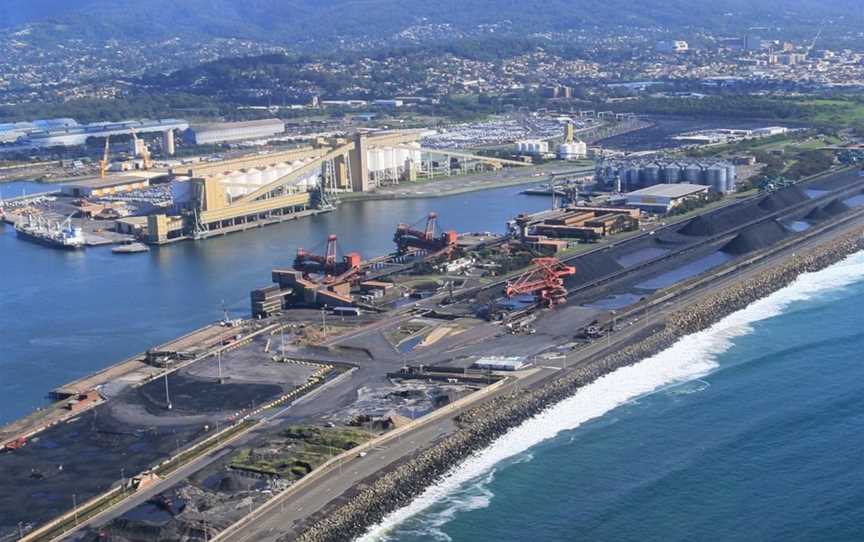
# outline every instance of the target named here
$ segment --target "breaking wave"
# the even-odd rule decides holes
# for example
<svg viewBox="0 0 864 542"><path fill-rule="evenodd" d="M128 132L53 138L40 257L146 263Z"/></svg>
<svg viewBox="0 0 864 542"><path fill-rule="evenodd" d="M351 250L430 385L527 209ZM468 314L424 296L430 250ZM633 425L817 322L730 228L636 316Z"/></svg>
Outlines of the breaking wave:
<svg viewBox="0 0 864 542"><path fill-rule="evenodd" d="M864 252L853 255L819 272L802 274L790 285L722 319L708 329L685 337L666 350L631 366L619 369L582 388L570 398L558 403L499 438L489 447L473 455L456 467L440 481L427 489L408 505L393 512L358 540L362 542L382 542L395 540L398 535L408 536L421 534L434 540L449 541L450 537L440 529L459 513L487 507L494 496L488 487L494 478L496 466L505 461L521 462L530 448L563 432L577 427L639 397L704 377L718 367L716 357L730 348L734 339L752 332L752 324L781 314L791 303L808 300L864 279ZM435 513L421 514L434 505Z"/></svg>

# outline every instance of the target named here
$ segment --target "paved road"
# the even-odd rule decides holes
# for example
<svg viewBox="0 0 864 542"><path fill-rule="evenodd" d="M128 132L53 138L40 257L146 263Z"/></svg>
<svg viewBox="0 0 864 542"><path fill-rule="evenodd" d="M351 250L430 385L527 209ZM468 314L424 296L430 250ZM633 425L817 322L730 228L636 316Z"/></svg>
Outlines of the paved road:
<svg viewBox="0 0 864 542"><path fill-rule="evenodd" d="M398 439L390 441L370 451L365 457L355 456L330 473L275 503L271 509L235 534L224 538L221 542L272 542L285 535L296 535L302 528L302 522L351 489L358 483L418 451L428 447L442 437L456 430L455 419L461 411L456 411L437 420L421 426ZM486 401L500 393L512 391L514 385L525 388L537 385L558 373L561 369L550 367L533 371L526 375L516 384L505 387L480 401Z"/></svg>

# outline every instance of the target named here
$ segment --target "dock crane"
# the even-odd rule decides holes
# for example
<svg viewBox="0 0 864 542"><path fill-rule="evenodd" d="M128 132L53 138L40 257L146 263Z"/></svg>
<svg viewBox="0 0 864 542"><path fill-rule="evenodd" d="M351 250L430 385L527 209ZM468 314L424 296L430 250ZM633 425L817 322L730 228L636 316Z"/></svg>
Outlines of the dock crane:
<svg viewBox="0 0 864 542"><path fill-rule="evenodd" d="M421 231L403 223L398 225L394 237L397 248L399 254L406 254L413 248L427 251L432 254L436 255L446 252L452 252L456 247L459 235L454 231L445 231L436 237L437 222L438 214L431 211L427 216L425 228Z"/></svg>
<svg viewBox="0 0 864 542"><path fill-rule="evenodd" d="M505 288L505 295L509 298L519 295L535 295L542 303L551 308L566 301L567 291L564 285L564 278L576 274L575 267L563 264L559 259L552 257L541 257L532 260L533 269L526 272L507 284Z"/></svg>
<svg viewBox="0 0 864 542"><path fill-rule="evenodd" d="M293 264L293 268L307 275L314 274L323 275L322 283L328 284L345 282L360 272L362 263L360 255L355 252L347 253L340 262L337 257L337 235L330 235L327 239L324 254L321 255L309 252L303 248L298 248Z"/></svg>
<svg viewBox="0 0 864 542"><path fill-rule="evenodd" d="M109 165L110 143L110 134L105 137L105 144L102 158L99 162L100 174L100 178L104 178L106 177Z"/></svg>

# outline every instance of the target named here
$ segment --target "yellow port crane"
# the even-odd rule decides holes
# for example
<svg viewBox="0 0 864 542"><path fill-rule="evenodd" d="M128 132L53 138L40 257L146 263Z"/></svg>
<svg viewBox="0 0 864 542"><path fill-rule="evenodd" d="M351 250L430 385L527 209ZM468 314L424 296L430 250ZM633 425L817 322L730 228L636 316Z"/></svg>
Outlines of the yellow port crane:
<svg viewBox="0 0 864 542"><path fill-rule="evenodd" d="M106 177L109 165L110 143L110 134L105 139L105 143L104 150L102 158L99 162L100 174L100 178L104 178Z"/></svg>

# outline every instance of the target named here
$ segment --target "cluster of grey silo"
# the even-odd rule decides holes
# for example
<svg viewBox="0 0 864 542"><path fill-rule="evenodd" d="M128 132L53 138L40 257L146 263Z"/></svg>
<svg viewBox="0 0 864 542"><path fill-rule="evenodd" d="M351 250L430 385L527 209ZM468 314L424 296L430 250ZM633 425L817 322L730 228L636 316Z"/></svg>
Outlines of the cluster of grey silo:
<svg viewBox="0 0 864 542"><path fill-rule="evenodd" d="M722 161L671 160L650 161L635 160L631 161L605 162L598 165L596 171L597 182L621 192L627 192L659 184L670 184L685 183L709 186L712 191L722 193L734 192L736 185L736 170L733 164Z"/></svg>

